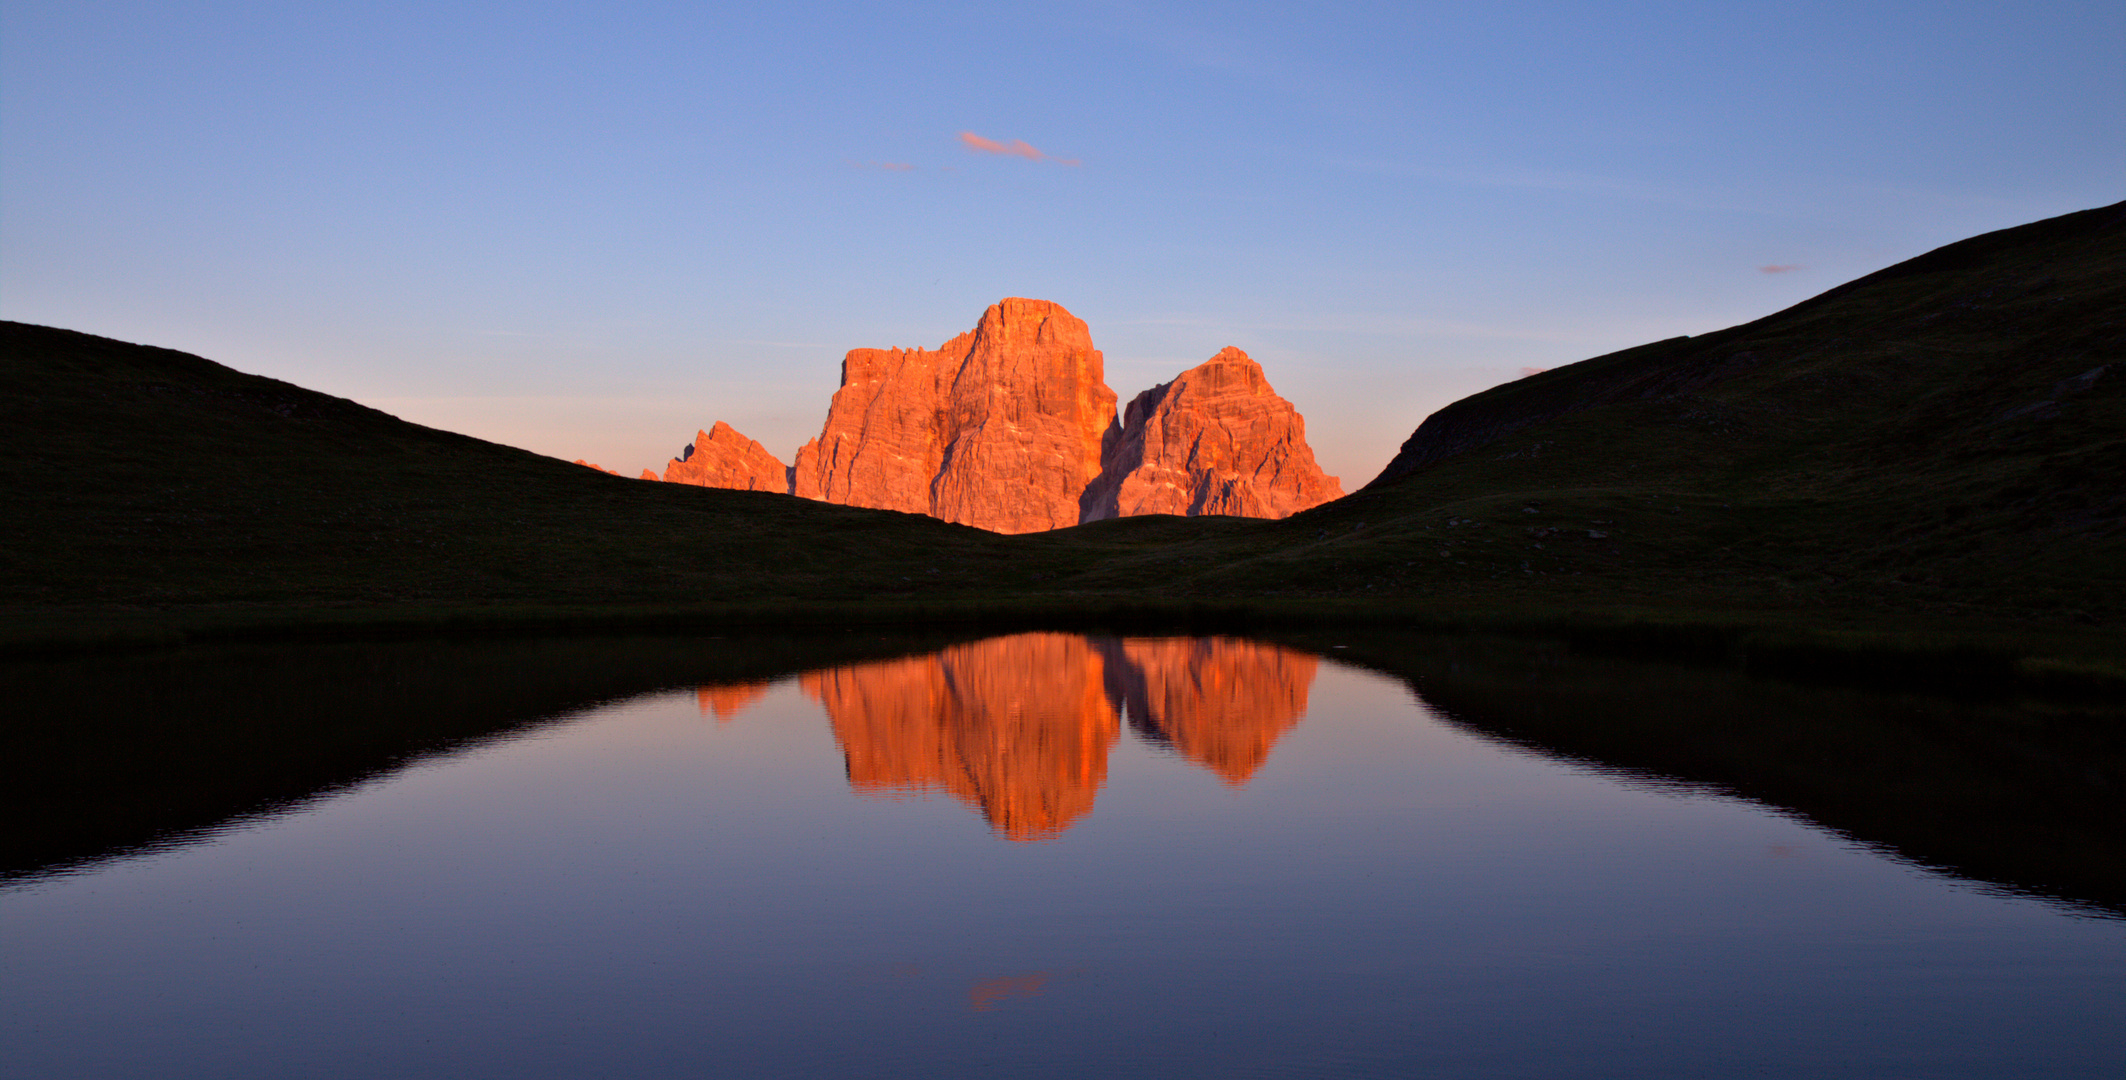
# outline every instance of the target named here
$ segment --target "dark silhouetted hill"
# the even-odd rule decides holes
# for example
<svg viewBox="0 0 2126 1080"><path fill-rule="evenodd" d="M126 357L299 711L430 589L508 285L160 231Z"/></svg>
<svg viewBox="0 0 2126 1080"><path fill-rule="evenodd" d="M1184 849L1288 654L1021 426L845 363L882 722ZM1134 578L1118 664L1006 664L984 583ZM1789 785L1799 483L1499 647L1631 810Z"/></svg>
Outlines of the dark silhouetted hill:
<svg viewBox="0 0 2126 1080"><path fill-rule="evenodd" d="M0 324L0 412L11 440L0 473L17 527L0 553L0 609L18 638L51 617L166 619L197 611L232 619L541 606L578 612L699 605L893 602L1079 610L1127 605L1302 606L1353 600L1431 620L1484 611L1841 625L1987 625L2110 636L2126 617L2126 203L1984 235L1897 265L1745 326L1648 345L1537 374L1455 403L1424 422L1381 476L1355 494L1280 520L1144 515L1019 536L775 494L642 482L407 423L364 407L172 351L17 323Z"/></svg>

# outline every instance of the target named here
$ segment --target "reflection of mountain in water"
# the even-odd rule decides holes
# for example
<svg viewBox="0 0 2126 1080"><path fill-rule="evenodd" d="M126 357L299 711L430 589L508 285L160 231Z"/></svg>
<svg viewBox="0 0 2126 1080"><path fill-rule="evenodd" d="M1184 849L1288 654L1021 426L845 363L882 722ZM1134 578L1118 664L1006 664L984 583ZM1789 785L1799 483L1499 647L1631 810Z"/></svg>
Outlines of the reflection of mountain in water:
<svg viewBox="0 0 2126 1080"><path fill-rule="evenodd" d="M861 794L944 791L980 808L993 827L1012 840L1052 836L1088 812L1106 773L1107 751L1119 732L1118 716L1102 692L1102 658L1086 638L1059 634L1029 634L952 647L924 657L824 670L802 676L803 689L824 705L846 757L850 783Z"/></svg>
<svg viewBox="0 0 2126 1080"><path fill-rule="evenodd" d="M11 706L0 750L0 887L55 867L78 866L286 807L556 718L674 686L759 687L825 664L850 672L949 643L947 636L912 632L728 639L611 637L314 644L76 657L0 664L0 698ZM1340 629L1312 646L1349 645L1339 656L1396 676L1457 727L1566 761L1733 790L1923 865L1946 867L1975 879L2126 914L2126 830L2115 824L2126 764L2116 703L1947 698L1782 684L1740 671L1651 664L1579 654L1550 643ZM1248 775L1248 731L1266 747L1304 711L1314 668L1304 654L1215 641L1199 648L1228 659L1200 666L1187 680L1154 680L1146 658L1142 712L1128 704L1132 728L1158 731L1178 756L1228 775ZM1164 701L1240 685L1231 701L1290 701L1290 712L1238 724L1231 708L1205 726ZM1103 701L1128 702L1120 663L1162 642L1096 640ZM1298 667L1270 679L1223 675L1236 647ZM926 768L908 773L912 789L955 790L944 781L961 770L941 745ZM749 693L741 688L702 701L719 720L737 715ZM876 761L891 732L866 740L845 735L843 745ZM947 729L929 713L918 730Z"/></svg>
<svg viewBox="0 0 2126 1080"><path fill-rule="evenodd" d="M978 808L994 829L1011 840L1052 838L1090 812L1126 709L1133 729L1238 786L1265 762L1272 744L1302 718L1317 659L1273 646L1228 639L1093 639L1057 633L1031 633L956 646L928 656L826 669L802 676L803 690L824 705L846 757L850 783L859 793L875 795L943 791Z"/></svg>
<svg viewBox="0 0 2126 1080"><path fill-rule="evenodd" d="M1318 660L1311 655L1230 638L1169 638L1103 642L1110 699L1126 704L1131 727L1142 735L1171 749L1184 759L1205 766L1235 787L1246 783L1267 759L1272 745L1304 715Z"/></svg>
<svg viewBox="0 0 2126 1080"><path fill-rule="evenodd" d="M772 683L766 682L752 682L699 687L696 691L698 705L703 716L713 716L719 725L729 724L746 708L766 694Z"/></svg>

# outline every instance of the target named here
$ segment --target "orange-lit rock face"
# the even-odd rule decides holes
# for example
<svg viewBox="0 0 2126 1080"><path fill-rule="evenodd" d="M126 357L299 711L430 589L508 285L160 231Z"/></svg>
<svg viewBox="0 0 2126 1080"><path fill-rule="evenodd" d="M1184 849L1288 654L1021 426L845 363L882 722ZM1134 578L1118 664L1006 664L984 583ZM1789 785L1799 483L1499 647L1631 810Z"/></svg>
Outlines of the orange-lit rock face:
<svg viewBox="0 0 2126 1080"><path fill-rule="evenodd" d="M1315 658L1270 646L1228 639L1092 639L1063 634L1025 634L954 647L928 656L824 670L802 676L803 690L824 705L846 758L851 787L869 796L944 791L980 810L996 832L1015 841L1056 836L1092 810L1125 707L1133 727L1237 786L1263 765L1274 742L1303 716L1316 667Z"/></svg>
<svg viewBox="0 0 2126 1080"><path fill-rule="evenodd" d="M1111 657L1117 651L1122 662L1110 665L1111 692L1125 705L1131 728L1167 746L1184 759L1206 767L1233 786L1245 784L1266 761L1275 743L1305 715L1308 696L1318 665L1317 657L1267 645L1227 638L1128 639L1108 646Z"/></svg>
<svg viewBox="0 0 2126 1080"><path fill-rule="evenodd" d="M1081 493L1100 472L1102 438L1114 419L1115 394L1104 384L1103 357L1093 346L1085 323L1051 302L1010 297L987 309L975 329L934 350L856 349L845 356L842 379L820 436L799 450L794 468L793 493L824 501L918 513L1005 533L1034 532L1078 523Z"/></svg>
<svg viewBox="0 0 2126 1080"><path fill-rule="evenodd" d="M705 486L785 492L823 501L922 514L1004 533L1035 532L1118 516L1160 513L1280 518L1342 495L1337 479L1321 473L1305 440L1303 418L1270 388L1258 364L1234 347L1134 399L1118 424L1115 394L1104 384L1104 362L1084 322L1050 301L1008 297L985 310L976 327L937 349L856 349L847 353L824 427L787 468L759 444L719 422L667 465L662 480Z"/></svg>
<svg viewBox="0 0 2126 1080"><path fill-rule="evenodd" d="M602 466L587 461L583 459L576 459L573 463L577 465L587 467L596 470L614 475L619 475L616 470L607 469Z"/></svg>
<svg viewBox="0 0 2126 1080"><path fill-rule="evenodd" d="M1138 396L1128 406L1106 453L1103 471L1084 493L1080 510L1083 522L1145 514L1216 515L1281 518L1343 495L1337 479L1321 472L1305 439L1303 417L1270 387L1259 365L1239 349L1228 347L1210 360Z"/></svg>
<svg viewBox="0 0 2126 1080"><path fill-rule="evenodd" d="M690 484L698 486L789 493L789 474L787 468L758 442L741 434L722 421L717 421L708 432L698 432L695 441L668 463L663 478L665 482Z"/></svg>

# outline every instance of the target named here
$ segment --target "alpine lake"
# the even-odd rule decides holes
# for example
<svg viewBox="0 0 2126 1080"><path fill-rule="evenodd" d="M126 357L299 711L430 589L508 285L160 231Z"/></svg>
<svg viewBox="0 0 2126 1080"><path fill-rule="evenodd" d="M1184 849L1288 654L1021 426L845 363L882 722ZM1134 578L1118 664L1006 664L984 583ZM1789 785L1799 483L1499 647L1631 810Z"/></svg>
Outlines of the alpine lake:
<svg viewBox="0 0 2126 1080"><path fill-rule="evenodd" d="M2119 707L1778 681L1731 670L1592 656L1545 643L1319 631L1267 639L1034 632L986 638L859 631L798 637L654 637L232 646L0 665L10 702L0 908L0 1075L28 1077L1771 1077L2126 1076L2126 831L2118 811Z"/></svg>

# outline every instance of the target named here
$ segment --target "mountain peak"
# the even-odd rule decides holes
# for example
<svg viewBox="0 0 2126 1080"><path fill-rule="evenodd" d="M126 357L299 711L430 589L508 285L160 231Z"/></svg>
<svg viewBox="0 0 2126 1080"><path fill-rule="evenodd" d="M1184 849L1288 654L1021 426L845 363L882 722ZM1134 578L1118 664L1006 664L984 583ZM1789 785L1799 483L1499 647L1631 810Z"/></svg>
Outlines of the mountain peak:
<svg viewBox="0 0 2126 1080"><path fill-rule="evenodd" d="M1216 515L1282 518L1343 495L1337 478L1321 472L1304 437L1304 418L1271 388L1258 363L1241 350L1230 346L1171 381L1148 390L1130 402L1104 456L1102 472L1081 497L1082 521L1149 514Z"/></svg>
<svg viewBox="0 0 2126 1080"><path fill-rule="evenodd" d="M1304 441L1303 418L1272 390L1258 363L1234 346L1136 399L1118 423L1115 394L1104 382L1103 358L1085 322L1054 301L1010 296L986 307L974 326L935 349L850 349L820 435L803 446L788 469L762 448L720 421L666 466L665 481L784 492L828 502L921 514L999 532L1024 534L1141 512L1282 517L1341 495L1336 479L1322 475Z"/></svg>

